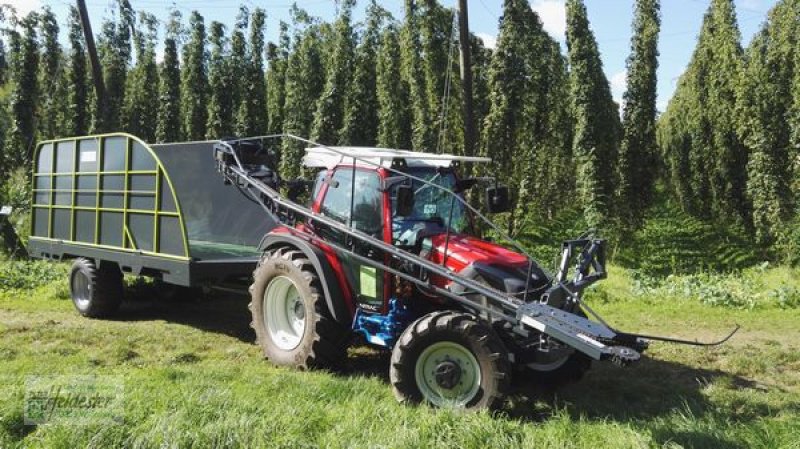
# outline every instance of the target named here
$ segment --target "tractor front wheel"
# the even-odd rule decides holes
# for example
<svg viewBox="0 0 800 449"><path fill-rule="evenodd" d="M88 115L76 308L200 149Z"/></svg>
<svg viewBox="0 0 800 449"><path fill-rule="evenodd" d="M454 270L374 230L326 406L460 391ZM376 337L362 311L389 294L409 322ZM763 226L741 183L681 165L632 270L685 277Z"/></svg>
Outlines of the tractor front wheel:
<svg viewBox="0 0 800 449"><path fill-rule="evenodd" d="M390 378L396 397L403 402L421 403L425 402L437 407L452 407L473 409L484 408L494 409L502 405L510 380L511 367L505 347L494 331L485 323L472 314L446 311L431 313L417 320L404 331L393 350L390 368Z"/></svg>
<svg viewBox="0 0 800 449"><path fill-rule="evenodd" d="M265 254L254 273L254 281L250 288L251 298L250 308L253 319L251 325L257 334L257 341L266 357L276 364L295 367L300 369L337 367L345 358L349 331L330 317L320 283L312 264L301 251L282 248Z"/></svg>

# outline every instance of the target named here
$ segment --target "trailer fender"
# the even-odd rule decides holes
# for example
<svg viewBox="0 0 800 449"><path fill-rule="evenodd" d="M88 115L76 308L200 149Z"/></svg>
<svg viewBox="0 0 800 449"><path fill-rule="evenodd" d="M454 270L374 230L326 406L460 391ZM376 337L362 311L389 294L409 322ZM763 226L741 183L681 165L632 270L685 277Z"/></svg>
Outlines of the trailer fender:
<svg viewBox="0 0 800 449"><path fill-rule="evenodd" d="M290 246L303 252L313 265L320 279L328 308L334 320L347 326L351 326L352 312L348 307L335 272L322 250L311 245L308 241L288 233L273 233L266 235L260 246L262 250L283 246Z"/></svg>

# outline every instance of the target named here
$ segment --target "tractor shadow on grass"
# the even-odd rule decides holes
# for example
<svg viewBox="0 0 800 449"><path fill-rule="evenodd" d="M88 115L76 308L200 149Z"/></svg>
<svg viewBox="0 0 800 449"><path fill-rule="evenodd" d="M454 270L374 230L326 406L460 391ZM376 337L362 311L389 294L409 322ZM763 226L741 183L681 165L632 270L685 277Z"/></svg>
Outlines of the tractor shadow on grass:
<svg viewBox="0 0 800 449"><path fill-rule="evenodd" d="M255 334L249 325L251 318L248 308L249 296L226 293L222 294L180 294L170 298L161 297L152 283L137 282L125 289L125 301L114 319L121 321L153 321L160 320L190 326L205 331L226 335L247 343L254 343Z"/></svg>

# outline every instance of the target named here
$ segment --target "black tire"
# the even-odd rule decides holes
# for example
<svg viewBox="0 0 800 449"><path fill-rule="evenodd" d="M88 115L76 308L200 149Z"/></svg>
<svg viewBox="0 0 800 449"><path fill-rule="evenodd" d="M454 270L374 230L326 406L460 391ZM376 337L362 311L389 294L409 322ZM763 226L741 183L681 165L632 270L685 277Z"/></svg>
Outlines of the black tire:
<svg viewBox="0 0 800 449"><path fill-rule="evenodd" d="M580 381L591 368L592 363L592 359L588 356L578 351L576 351L568 356L565 362L556 368L549 370L538 370L528 366L524 366L524 369L528 371L531 375L532 380L550 386L561 386Z"/></svg>
<svg viewBox="0 0 800 449"><path fill-rule="evenodd" d="M101 318L110 316L119 309L124 294L123 281L123 274L117 265L109 262L101 263L99 268L92 260L85 258L76 258L73 263L70 274L70 291L73 303L77 311L83 316L93 318Z"/></svg>
<svg viewBox="0 0 800 449"><path fill-rule="evenodd" d="M264 356L277 365L290 366L301 369L324 368L338 368L346 357L350 334L349 330L333 320L328 309L320 282L312 264L301 251L290 248L281 248L264 254L254 273L254 280L250 288L251 300L249 307L252 315L251 325L255 331L258 343L262 349ZM295 315L293 319L304 323L302 331L292 338L299 338L299 342L293 348L291 341L285 341L275 336L274 324L264 312L268 307L266 294L271 282L288 283L297 291L299 302L295 304Z"/></svg>
<svg viewBox="0 0 800 449"><path fill-rule="evenodd" d="M418 365L422 368L427 365L423 355L439 344L445 342L467 350L477 362L479 369L479 382L473 396L470 396L470 390L454 405L470 409L488 408L495 409L502 405L511 380L511 366L505 346L491 327L474 315L460 312L446 311L439 311L427 315L412 323L403 333L394 348L392 353L389 376L395 395L400 402L419 403L425 402L436 406L447 405L450 398L426 396L423 390L432 391L426 387L421 388L420 383L426 381L417 377ZM435 369L436 388L450 393L455 391L456 386L448 387L446 382L461 385L460 379L464 374L464 361L457 357L451 358L445 355L442 361L434 359L434 363L438 364ZM454 359L458 366L456 379L439 377L443 369L451 371Z"/></svg>
<svg viewBox="0 0 800 449"><path fill-rule="evenodd" d="M544 369L530 365L523 365L523 369L529 371L533 380L540 383L553 387L561 386L580 381L591 368L592 364L592 359L588 356L576 350L568 355L563 363L550 368ZM580 308L573 312L580 317L586 318L586 315Z"/></svg>

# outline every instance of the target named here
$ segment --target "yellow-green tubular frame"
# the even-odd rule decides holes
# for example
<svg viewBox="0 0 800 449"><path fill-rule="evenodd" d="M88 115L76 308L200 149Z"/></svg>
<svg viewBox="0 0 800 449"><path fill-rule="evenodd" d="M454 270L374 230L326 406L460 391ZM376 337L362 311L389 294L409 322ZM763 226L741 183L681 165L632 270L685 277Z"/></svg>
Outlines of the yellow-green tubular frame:
<svg viewBox="0 0 800 449"><path fill-rule="evenodd" d="M189 243L181 206L169 174L156 154L148 144L135 136L125 133L108 133L49 140L40 142L33 153L32 182L32 231L36 229L36 209L47 209L48 215L47 236L31 235L30 239L57 242L62 240L53 238L53 219L54 211L60 209L70 210L70 244L150 255L179 260L189 260ZM130 175L151 175L155 176L154 211L138 210L129 208L129 195L134 192L129 190ZM177 255L160 253L159 216L177 217L179 221L179 225L184 247L184 255ZM153 218L153 251L139 250L131 235L127 222L129 213L150 214ZM114 212L123 214L122 225L122 247L100 244L100 212ZM121 137L126 139L124 171L103 171L102 166L105 147L105 139ZM76 241L75 217L78 210L95 212L94 243ZM77 206L77 179L78 175L97 175L95 189L96 197L94 207ZM79 172L80 162L80 150L77 142L94 138L97 142L97 170L92 172ZM57 144L73 141L73 168L72 172L55 173ZM130 170L133 142L139 143L150 155L156 163L156 170ZM37 179L44 176L50 177L49 204L36 206L37 183ZM53 157L49 173L37 173L40 151L47 144L52 145ZM101 207L100 191L110 193L123 193L123 208ZM124 179L123 191L111 190L102 190L101 175L122 175ZM161 211L162 201L162 175L170 191L175 207L175 212ZM72 189L56 189L56 180L57 176L72 176ZM71 205L55 205L55 193L71 193ZM124 247L127 241L132 248Z"/></svg>

